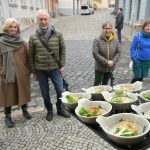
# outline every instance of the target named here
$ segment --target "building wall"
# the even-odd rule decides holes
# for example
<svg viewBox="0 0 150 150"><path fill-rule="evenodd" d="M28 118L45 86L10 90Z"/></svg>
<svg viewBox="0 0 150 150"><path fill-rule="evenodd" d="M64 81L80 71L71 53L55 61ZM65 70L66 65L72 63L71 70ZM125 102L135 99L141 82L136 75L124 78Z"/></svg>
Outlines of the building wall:
<svg viewBox="0 0 150 150"><path fill-rule="evenodd" d="M149 19L150 21L150 0L147 0L146 3L146 8L145 15L145 19Z"/></svg>
<svg viewBox="0 0 150 150"><path fill-rule="evenodd" d="M10 4L9 0L5 1L7 0L1 0L1 2L3 9L3 15L4 19L1 21L1 25L5 19L12 17L16 18L19 22L21 26L21 28L22 30L26 28L30 25L36 22L36 14L37 10L41 9L45 9L45 7L46 9L45 0L24 0L22 4L21 1L22 0L12 0Z"/></svg>
<svg viewBox="0 0 150 150"><path fill-rule="evenodd" d="M150 4L150 0L141 0L141 2L140 4L140 0L119 0L119 7L123 8L124 9L125 23L130 23L128 24L133 25L138 22L143 23L145 19L146 20L149 16L150 18L150 10L149 8Z"/></svg>
<svg viewBox="0 0 150 150"><path fill-rule="evenodd" d="M73 15L73 2L74 0L59 0L59 13L65 15ZM75 10L75 14L77 14L77 0L75 0ZM80 12L81 1L79 0L79 10Z"/></svg>

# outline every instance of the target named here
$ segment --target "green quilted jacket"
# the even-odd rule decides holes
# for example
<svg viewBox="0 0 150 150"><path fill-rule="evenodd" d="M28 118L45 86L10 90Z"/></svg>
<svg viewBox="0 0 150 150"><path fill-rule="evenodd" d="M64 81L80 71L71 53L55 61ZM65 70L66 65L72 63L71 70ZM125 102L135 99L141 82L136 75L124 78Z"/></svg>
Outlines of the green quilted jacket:
<svg viewBox="0 0 150 150"><path fill-rule="evenodd" d="M57 64L55 60L52 56L42 44L36 35L37 34L30 36L29 45L29 52L30 56L31 72L34 73L36 69L37 70L47 70L45 71L53 70L58 68ZM57 32L54 32L56 33L52 35L48 41L49 47L55 54L56 58L57 56L57 61L59 62L61 67L63 67L65 65L65 61L66 53L65 44L61 33Z"/></svg>

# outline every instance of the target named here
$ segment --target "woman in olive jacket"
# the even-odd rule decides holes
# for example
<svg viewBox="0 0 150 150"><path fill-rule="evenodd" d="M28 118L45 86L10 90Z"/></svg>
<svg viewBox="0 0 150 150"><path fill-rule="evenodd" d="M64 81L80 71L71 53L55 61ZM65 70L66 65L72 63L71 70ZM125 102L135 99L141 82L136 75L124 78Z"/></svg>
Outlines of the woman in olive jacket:
<svg viewBox="0 0 150 150"><path fill-rule="evenodd" d="M112 74L112 72L115 68L115 66L118 61L120 57L120 46L119 42L115 39L114 34L112 30L112 24L109 22L107 22L102 25L102 32L100 36L94 40L93 47L93 56L95 60L95 79L94 86L101 85L107 85L110 78Z"/></svg>

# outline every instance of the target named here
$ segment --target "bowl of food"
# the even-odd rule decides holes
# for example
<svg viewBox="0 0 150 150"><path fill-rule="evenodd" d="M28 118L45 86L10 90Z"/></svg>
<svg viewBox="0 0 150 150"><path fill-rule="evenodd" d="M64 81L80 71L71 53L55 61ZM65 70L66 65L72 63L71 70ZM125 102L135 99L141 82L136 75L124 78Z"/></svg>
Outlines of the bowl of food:
<svg viewBox="0 0 150 150"><path fill-rule="evenodd" d="M118 112L122 112L129 111L131 109L131 105L136 103L138 100L138 95L134 93L127 92L119 93L119 95L115 93L117 92L110 93L106 91L104 92L102 92L102 94L104 98L107 102L111 103L111 104L113 108L113 110L117 111Z"/></svg>
<svg viewBox="0 0 150 150"><path fill-rule="evenodd" d="M62 98L61 98L64 105L70 110L75 110L76 106L77 108L78 102L79 101L83 98L91 99L89 98L91 98L91 94L83 92L76 93L72 93L67 91L62 93Z"/></svg>
<svg viewBox="0 0 150 150"><path fill-rule="evenodd" d="M106 91L110 91L108 92L112 91L112 87L108 85L98 85L100 86L95 86L88 88L87 89L83 88L82 89L84 92L89 93L92 95L92 100L104 100L103 96L102 96L101 92Z"/></svg>
<svg viewBox="0 0 150 150"><path fill-rule="evenodd" d="M78 105L75 110L75 114L77 115L79 119L83 121L85 123L92 124L96 124L96 120L97 116L103 115L104 116L110 115L108 114L111 112L112 108L111 104L107 103L109 102L101 101L89 101L88 99L84 98L82 99L78 102Z"/></svg>
<svg viewBox="0 0 150 150"><path fill-rule="evenodd" d="M137 106L138 105L131 105L131 107L137 114L141 115L150 121L150 102L146 102L148 103L144 103Z"/></svg>
<svg viewBox="0 0 150 150"><path fill-rule="evenodd" d="M115 85L113 88L114 91L120 90L130 92L139 92L142 88L142 82L138 81L134 82L136 83L130 84L127 83Z"/></svg>
<svg viewBox="0 0 150 150"><path fill-rule="evenodd" d="M97 117L96 122L98 122L102 128L103 130L112 141L118 144L125 145L132 145L137 143L143 140L144 140L144 138L148 133L150 130L150 125L149 121L145 118L139 115L130 113L119 113L121 114L117 114L107 117L99 116Z"/></svg>
<svg viewBox="0 0 150 150"><path fill-rule="evenodd" d="M150 90L146 90L146 91L141 92L139 95L140 100L143 102L150 102Z"/></svg>

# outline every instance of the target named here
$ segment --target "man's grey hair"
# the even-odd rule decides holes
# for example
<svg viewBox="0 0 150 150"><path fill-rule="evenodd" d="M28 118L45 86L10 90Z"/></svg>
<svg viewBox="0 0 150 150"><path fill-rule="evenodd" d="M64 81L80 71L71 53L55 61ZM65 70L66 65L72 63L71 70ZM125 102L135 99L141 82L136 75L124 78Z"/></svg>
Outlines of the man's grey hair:
<svg viewBox="0 0 150 150"><path fill-rule="evenodd" d="M50 17L48 11L43 9L39 10L38 10L36 14L36 17L38 21L39 14L45 14L49 17L48 18Z"/></svg>

